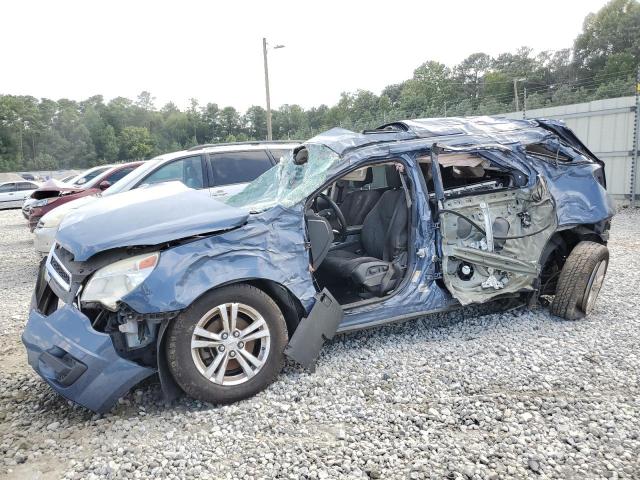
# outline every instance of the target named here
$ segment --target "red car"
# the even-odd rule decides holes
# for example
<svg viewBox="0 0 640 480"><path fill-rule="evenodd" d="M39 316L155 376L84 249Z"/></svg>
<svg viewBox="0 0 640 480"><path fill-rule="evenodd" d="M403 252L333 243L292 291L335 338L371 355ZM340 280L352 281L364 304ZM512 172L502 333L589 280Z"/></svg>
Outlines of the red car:
<svg viewBox="0 0 640 480"><path fill-rule="evenodd" d="M138 161L113 166L96 176L86 183L80 186L74 186L53 181L47 182L41 187L33 192L31 198L38 200L32 204L29 216L29 229L33 231L41 217L58 206L81 197L95 194L105 190L113 184L134 170L144 162Z"/></svg>

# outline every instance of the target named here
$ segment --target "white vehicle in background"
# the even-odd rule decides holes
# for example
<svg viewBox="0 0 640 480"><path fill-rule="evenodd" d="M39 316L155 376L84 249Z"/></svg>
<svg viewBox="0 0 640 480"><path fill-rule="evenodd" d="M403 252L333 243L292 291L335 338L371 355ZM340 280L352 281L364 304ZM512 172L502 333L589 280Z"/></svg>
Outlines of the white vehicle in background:
<svg viewBox="0 0 640 480"><path fill-rule="evenodd" d="M61 222L68 213L81 207L90 208L89 204L99 198L154 184L176 181L183 183L187 187L199 190L219 200L240 192L246 185L278 163L281 157L294 149L299 143L291 141L285 142L272 141L270 142L250 142L223 144L201 145L187 150L165 154L151 159L98 195L83 197L60 206L43 216L38 223L34 231L34 247L41 255L46 256L50 250Z"/></svg>
<svg viewBox="0 0 640 480"><path fill-rule="evenodd" d="M30 197L30 196L40 185L34 181L24 180L22 181L12 181L0 183L0 209L19 208L21 207L25 199Z"/></svg>

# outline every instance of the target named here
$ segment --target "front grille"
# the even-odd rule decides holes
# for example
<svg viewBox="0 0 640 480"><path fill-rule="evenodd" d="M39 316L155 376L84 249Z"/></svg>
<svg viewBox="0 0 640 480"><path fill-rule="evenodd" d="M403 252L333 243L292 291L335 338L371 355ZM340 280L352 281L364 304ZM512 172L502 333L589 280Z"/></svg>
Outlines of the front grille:
<svg viewBox="0 0 640 480"><path fill-rule="evenodd" d="M51 278L62 288L66 291L70 291L71 283L71 275L69 271L59 259L55 252L55 248L52 248L48 257L46 268Z"/></svg>
<svg viewBox="0 0 640 480"><path fill-rule="evenodd" d="M58 303L58 298L46 282L45 276L46 260L43 259L39 268L35 291L36 307L39 312L48 316L56 310Z"/></svg>
<svg viewBox="0 0 640 480"><path fill-rule="evenodd" d="M68 284L70 283L70 276L66 270L61 266L56 257L52 257L51 261L51 265L52 267L59 276Z"/></svg>

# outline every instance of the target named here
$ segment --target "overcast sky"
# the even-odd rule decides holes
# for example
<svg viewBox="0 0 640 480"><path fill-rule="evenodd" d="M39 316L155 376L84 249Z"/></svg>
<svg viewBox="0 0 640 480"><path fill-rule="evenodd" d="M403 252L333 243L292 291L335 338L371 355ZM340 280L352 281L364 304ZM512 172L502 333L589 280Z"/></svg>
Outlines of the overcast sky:
<svg viewBox="0 0 640 480"><path fill-rule="evenodd" d="M3 2L0 12L0 93L80 100L101 93L107 100L117 96L133 98L144 89L152 93L158 106L172 100L183 108L193 96L202 104L212 102L242 110L253 104L264 105L264 80L261 37L266 36L272 45L283 44L287 47L269 53L272 106L297 103L305 107L335 103L343 91L366 89L379 93L387 85L408 79L416 66L431 58L452 66L472 53L482 51L493 55L526 45L538 50L567 48L581 29L584 16L605 4L605 0L467 1L321 1L175 1L111 0L107 1L19 0Z"/></svg>

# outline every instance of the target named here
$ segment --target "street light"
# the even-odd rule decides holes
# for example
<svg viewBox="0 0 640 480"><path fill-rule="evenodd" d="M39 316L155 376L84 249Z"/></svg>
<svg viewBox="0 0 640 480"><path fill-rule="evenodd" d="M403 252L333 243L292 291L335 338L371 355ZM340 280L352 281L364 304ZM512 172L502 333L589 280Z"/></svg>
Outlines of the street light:
<svg viewBox="0 0 640 480"><path fill-rule="evenodd" d="M270 99L269 80L268 71L267 48L267 42L266 38L263 38L263 49L264 63L265 81L267 116L267 140L272 140L272 127L271 114ZM285 47L285 45L277 45L271 48L275 49L280 49Z"/></svg>

